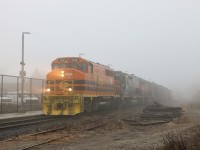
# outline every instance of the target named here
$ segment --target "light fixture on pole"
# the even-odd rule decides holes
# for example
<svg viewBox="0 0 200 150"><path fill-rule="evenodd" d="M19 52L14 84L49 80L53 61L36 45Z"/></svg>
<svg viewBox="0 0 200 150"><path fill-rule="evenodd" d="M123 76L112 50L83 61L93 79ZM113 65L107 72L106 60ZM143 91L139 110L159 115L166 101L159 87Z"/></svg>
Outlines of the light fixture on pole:
<svg viewBox="0 0 200 150"><path fill-rule="evenodd" d="M79 53L79 57L81 57L81 56L86 54L82 53Z"/></svg>
<svg viewBox="0 0 200 150"><path fill-rule="evenodd" d="M24 84L26 73L24 70L25 63L24 60L24 35L27 34L32 34L29 32L22 32L22 59L20 63L21 65L21 69L20 73L21 79L21 100L22 106L24 104L23 100L24 96Z"/></svg>

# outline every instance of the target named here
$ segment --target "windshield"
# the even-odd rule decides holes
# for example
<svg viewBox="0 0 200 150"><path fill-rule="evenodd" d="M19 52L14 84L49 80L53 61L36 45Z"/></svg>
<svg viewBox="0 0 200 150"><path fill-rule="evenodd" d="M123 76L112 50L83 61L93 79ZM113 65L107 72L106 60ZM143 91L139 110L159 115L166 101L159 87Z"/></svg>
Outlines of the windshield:
<svg viewBox="0 0 200 150"><path fill-rule="evenodd" d="M87 72L88 68L88 67L87 63L83 62L78 63L80 62L70 62L72 63L67 64L69 63L59 63L61 64L58 63L52 64L52 69L65 68L74 68L79 70L83 72Z"/></svg>

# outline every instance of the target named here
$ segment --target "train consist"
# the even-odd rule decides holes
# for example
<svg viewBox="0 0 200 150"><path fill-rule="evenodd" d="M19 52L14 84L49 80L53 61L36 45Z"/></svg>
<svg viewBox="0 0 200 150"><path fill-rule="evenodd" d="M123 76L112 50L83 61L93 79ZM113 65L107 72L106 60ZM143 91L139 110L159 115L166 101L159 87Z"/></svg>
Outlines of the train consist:
<svg viewBox="0 0 200 150"><path fill-rule="evenodd" d="M150 100L166 100L171 98L171 94L170 90L164 87L154 83L145 80L136 76L125 73L121 71L115 71L109 67L98 63L95 63L79 57L66 57L62 58L58 58L52 62L52 70L47 74L46 81L46 90L44 94L43 101L43 112L47 115L73 115L84 112L89 112L98 110L106 107L113 108L120 106L126 105L130 105L132 101L138 101L139 103L143 103Z"/></svg>

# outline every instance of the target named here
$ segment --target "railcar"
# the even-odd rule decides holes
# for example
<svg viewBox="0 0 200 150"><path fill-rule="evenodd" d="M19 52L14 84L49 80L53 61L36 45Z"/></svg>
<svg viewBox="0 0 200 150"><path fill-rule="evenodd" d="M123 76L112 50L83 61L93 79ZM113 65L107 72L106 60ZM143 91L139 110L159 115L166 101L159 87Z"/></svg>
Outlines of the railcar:
<svg viewBox="0 0 200 150"><path fill-rule="evenodd" d="M64 57L62 58L58 58L52 62L52 70L47 74L46 79L46 90L44 94L43 101L43 113L50 115L73 115L84 112L89 112L97 110L102 107L106 107L106 105L112 105L116 104L116 101L119 101L119 95L117 94L119 90L119 84L114 79L114 70L107 66L102 65L98 63L95 63L79 57Z"/></svg>
<svg viewBox="0 0 200 150"><path fill-rule="evenodd" d="M146 103L154 101L163 102L172 99L172 95L170 90L167 88L157 84L153 82L151 82L136 76L132 74L131 75L123 72L121 71L115 71L115 80L119 82L120 88L120 95L121 103L126 105L130 105L131 101L135 101L135 100L140 103Z"/></svg>
<svg viewBox="0 0 200 150"><path fill-rule="evenodd" d="M152 86L153 88L153 99L156 101L158 101L164 104L170 103L168 102L173 99L171 90L167 88L162 86L155 83L154 82Z"/></svg>
<svg viewBox="0 0 200 150"><path fill-rule="evenodd" d="M141 103L143 103L149 99L152 99L152 86L151 82L147 81L132 74L131 75L123 72L121 71L115 71L115 80L118 80L120 84L120 90L121 88L120 97L121 99L123 104L129 105L132 100L136 100Z"/></svg>

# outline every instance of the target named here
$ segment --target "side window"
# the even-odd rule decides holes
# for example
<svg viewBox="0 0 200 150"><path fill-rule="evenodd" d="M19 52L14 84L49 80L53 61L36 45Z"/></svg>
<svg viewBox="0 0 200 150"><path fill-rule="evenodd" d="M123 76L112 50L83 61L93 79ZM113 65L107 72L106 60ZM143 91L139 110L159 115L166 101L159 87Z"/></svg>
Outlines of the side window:
<svg viewBox="0 0 200 150"><path fill-rule="evenodd" d="M71 65L71 69L72 68L78 69L78 64L75 62L74 61Z"/></svg>
<svg viewBox="0 0 200 150"><path fill-rule="evenodd" d="M81 71L86 72L87 72L87 64L82 62L82 63L79 64L79 67Z"/></svg>

